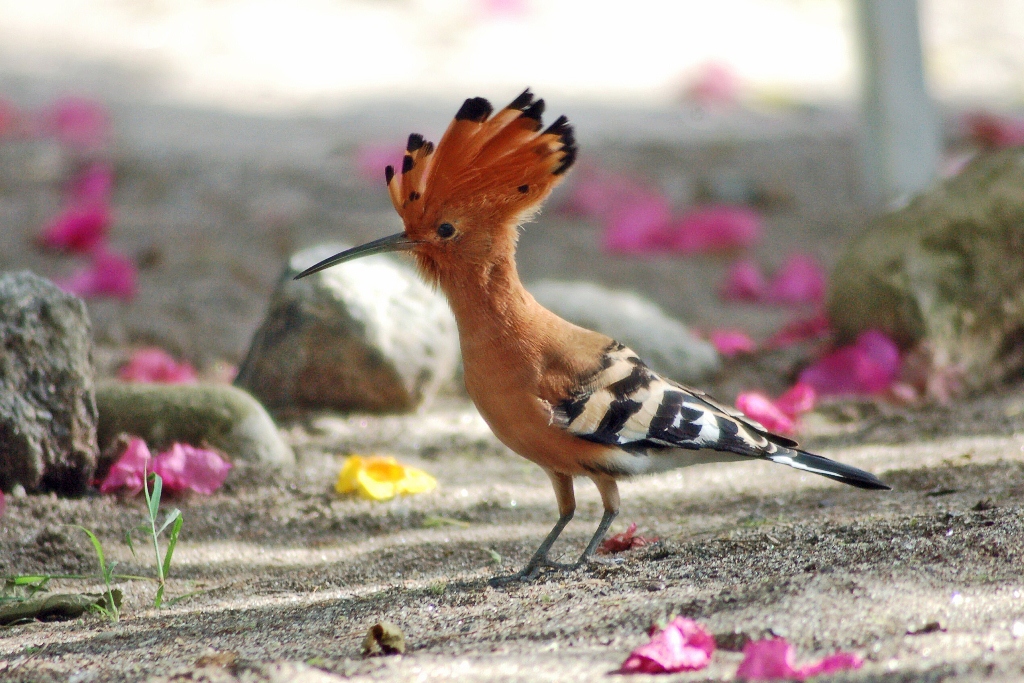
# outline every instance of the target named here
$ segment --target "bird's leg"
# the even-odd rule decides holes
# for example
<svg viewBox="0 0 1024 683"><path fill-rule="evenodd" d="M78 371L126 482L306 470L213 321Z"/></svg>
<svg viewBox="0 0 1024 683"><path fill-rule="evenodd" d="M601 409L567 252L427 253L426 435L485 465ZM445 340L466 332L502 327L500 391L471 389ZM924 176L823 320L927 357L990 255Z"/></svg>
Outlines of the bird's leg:
<svg viewBox="0 0 1024 683"><path fill-rule="evenodd" d="M616 480L606 475L592 477L601 495L604 508L604 513L598 527L585 550L577 562L575 566L580 567L592 560L594 554L613 521L618 516L620 499Z"/></svg>
<svg viewBox="0 0 1024 683"><path fill-rule="evenodd" d="M512 575L497 577L490 580L491 585L500 585L514 581L530 581L537 578L542 568L564 569L573 565L564 565L552 562L547 556L550 549L565 527L574 516L575 508L575 501L572 476L547 471L555 492L560 514L560 517L524 568Z"/></svg>

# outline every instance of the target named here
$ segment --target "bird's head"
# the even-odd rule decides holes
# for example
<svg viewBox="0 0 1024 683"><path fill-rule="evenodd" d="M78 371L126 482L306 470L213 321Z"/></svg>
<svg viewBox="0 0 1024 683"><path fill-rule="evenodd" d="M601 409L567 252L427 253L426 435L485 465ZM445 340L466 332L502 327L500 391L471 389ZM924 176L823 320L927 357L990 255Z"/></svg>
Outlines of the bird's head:
<svg viewBox="0 0 1024 683"><path fill-rule="evenodd" d="M492 105L481 97L466 100L436 147L418 134L410 135L401 169L385 168L388 192L405 225L404 231L336 254L299 274L296 279L358 257L390 251L412 250L425 277L435 283L446 281L445 274L483 268L514 255L518 225L535 212L575 160L577 151L572 129L564 115L545 129L541 120L545 104L526 90L505 108L492 116Z"/></svg>

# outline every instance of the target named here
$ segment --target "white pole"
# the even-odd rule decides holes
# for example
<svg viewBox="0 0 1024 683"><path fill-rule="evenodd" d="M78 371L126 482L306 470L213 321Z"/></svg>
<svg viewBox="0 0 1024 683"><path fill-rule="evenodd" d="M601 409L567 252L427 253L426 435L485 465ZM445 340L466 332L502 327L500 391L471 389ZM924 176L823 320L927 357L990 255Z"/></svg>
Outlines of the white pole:
<svg viewBox="0 0 1024 683"><path fill-rule="evenodd" d="M866 169L865 186L868 202L876 206L922 190L934 179L940 161L941 135L935 110L928 94L924 76L917 0L856 0L856 7L862 70L862 107Z"/></svg>

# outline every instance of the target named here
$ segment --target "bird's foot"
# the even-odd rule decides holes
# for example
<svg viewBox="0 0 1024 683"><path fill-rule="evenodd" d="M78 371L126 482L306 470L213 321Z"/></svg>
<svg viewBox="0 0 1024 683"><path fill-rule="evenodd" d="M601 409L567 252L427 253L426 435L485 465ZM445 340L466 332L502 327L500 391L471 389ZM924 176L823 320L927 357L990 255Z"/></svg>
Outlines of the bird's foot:
<svg viewBox="0 0 1024 683"><path fill-rule="evenodd" d="M585 555L578 560L573 567L577 569L583 568L589 565L595 565L605 567L621 566L626 560L621 557L607 557L592 555Z"/></svg>
<svg viewBox="0 0 1024 683"><path fill-rule="evenodd" d="M489 584L494 587L501 586L517 582L530 582L537 579L544 573L551 573L557 571L571 571L578 567L580 563L572 564L555 562L545 557L532 559L522 570L512 574L494 577L489 580Z"/></svg>

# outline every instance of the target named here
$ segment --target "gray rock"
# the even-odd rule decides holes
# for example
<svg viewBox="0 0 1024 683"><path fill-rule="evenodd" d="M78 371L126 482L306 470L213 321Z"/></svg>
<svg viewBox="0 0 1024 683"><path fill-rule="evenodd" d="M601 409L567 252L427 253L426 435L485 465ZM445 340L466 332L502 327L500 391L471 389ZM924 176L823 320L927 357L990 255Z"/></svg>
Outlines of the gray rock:
<svg viewBox="0 0 1024 683"><path fill-rule="evenodd" d="M96 468L97 450L91 327L84 302L62 291L49 281L26 271L0 275L0 489L9 491L18 483L30 491L45 488L68 494L83 493Z"/></svg>
<svg viewBox="0 0 1024 683"><path fill-rule="evenodd" d="M294 452L281 438L273 421L260 403L243 390L227 385L182 384L174 385L102 382L96 388L96 402L99 412L98 440L104 451L122 433L145 439L152 451L167 449L174 441L196 446L209 445L222 451L233 460L241 460L289 469L295 462Z"/></svg>
<svg viewBox="0 0 1024 683"><path fill-rule="evenodd" d="M605 334L634 350L652 369L674 380L692 383L720 369L720 361L717 352L710 343L696 336L681 322L670 317L654 303L634 293L610 289L588 282L567 282L544 280L533 284L527 288L542 305L570 322Z"/></svg>
<svg viewBox="0 0 1024 683"><path fill-rule="evenodd" d="M978 390L1020 371L1024 362L1024 149L1013 149L979 157L960 173L914 198L910 205L878 218L851 243L833 272L827 306L832 323L842 339L848 340L869 329L881 329L905 348L923 349L934 369L955 372L964 389Z"/></svg>
<svg viewBox="0 0 1024 683"><path fill-rule="evenodd" d="M238 374L235 384L248 390L272 410L305 409L331 409L340 411L405 412L432 398L445 385L452 382L459 364L460 353L456 324L444 298L422 282L413 268L384 256L372 256L338 266L297 281L291 279L302 269L345 248L338 244L318 246L292 255L270 303L268 314L258 330Z"/></svg>

